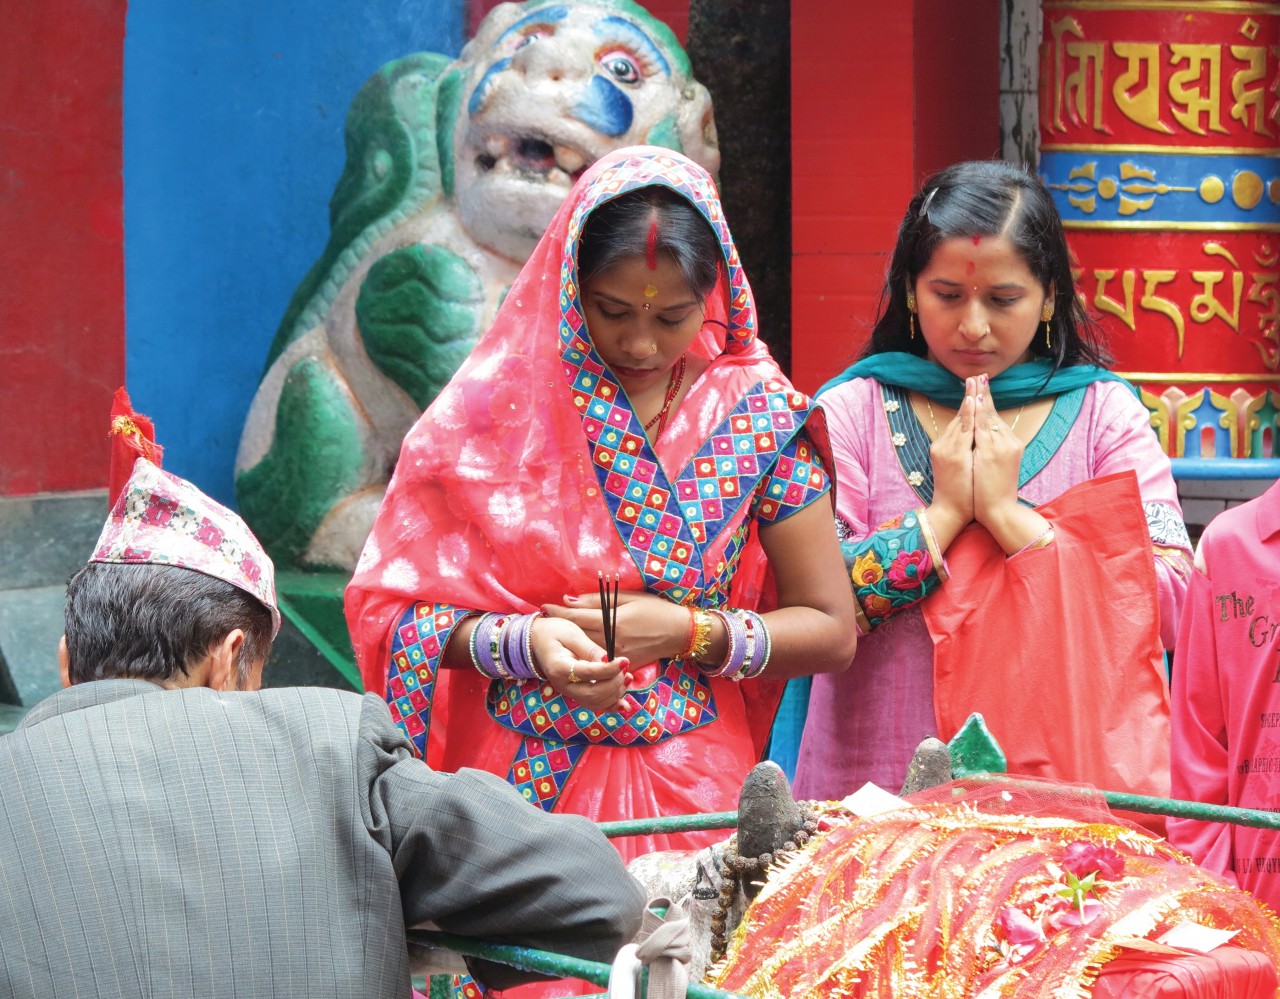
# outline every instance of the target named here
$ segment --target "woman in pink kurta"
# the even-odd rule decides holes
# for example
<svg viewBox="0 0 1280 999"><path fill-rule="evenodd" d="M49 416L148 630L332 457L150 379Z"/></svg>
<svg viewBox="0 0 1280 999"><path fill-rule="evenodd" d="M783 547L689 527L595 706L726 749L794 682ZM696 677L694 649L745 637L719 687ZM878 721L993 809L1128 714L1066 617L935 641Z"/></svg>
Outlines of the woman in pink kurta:
<svg viewBox="0 0 1280 999"><path fill-rule="evenodd" d="M1173 677L1173 793L1177 798L1270 811L1280 810L1280 600L1280 485L1273 485L1264 495L1218 515L1205 530L1196 556L1204 572L1193 577L1182 620ZM1280 911L1280 836L1275 831L1173 818L1168 823L1168 839L1200 863L1236 883Z"/></svg>
<svg viewBox="0 0 1280 999"><path fill-rule="evenodd" d="M869 780L896 790L919 741L937 733L934 698L935 647L922 609L938 587L965 587L966 579L948 577L945 552L965 527L979 523L1012 561L1055 542L1051 525L1033 509L1084 481L1126 470L1135 471L1150 535L1132 539L1152 554L1159 597L1160 630L1165 646L1171 646L1189 569L1189 545L1168 462L1131 387L1102 367L1106 357L1076 299L1061 222L1044 187L1022 170L1003 163L969 163L950 168L930 180L913 200L902 223L875 329L863 360L825 388L819 400L827 413L837 476L837 527L861 611L859 648L851 668L839 676L814 677L797 769L796 792L800 797L837 799ZM1003 651L995 646L972 669L1000 671ZM1016 742L1017 732L994 733L1003 741ZM1167 692L1159 690L1164 712L1167 738ZM1053 614L1053 596L1047 594L1043 613ZM1065 710L1107 710L1082 704Z"/></svg>

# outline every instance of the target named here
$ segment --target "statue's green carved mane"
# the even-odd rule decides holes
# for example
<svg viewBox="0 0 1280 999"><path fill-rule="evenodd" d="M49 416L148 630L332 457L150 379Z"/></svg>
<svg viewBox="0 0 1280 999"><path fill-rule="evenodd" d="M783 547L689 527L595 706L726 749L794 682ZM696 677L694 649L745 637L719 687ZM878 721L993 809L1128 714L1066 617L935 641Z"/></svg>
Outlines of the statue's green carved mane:
<svg viewBox="0 0 1280 999"><path fill-rule="evenodd" d="M460 111L465 71L444 72L453 60L439 53L415 53L386 64L361 87L348 112L345 130L346 163L330 203L330 237L321 256L299 284L278 327L264 366L264 373L292 342L322 321L341 287L373 242L437 198L452 193L454 174L452 139ZM623 14L639 23L666 53L677 75L692 77L690 60L672 31L632 0L589 0L595 6ZM521 8L529 12L564 0L534 0ZM678 136L662 134L649 140L679 148Z"/></svg>
<svg viewBox="0 0 1280 999"><path fill-rule="evenodd" d="M443 191L447 197L452 197L454 189L454 158L452 141L457 121L461 108L463 83L465 74L461 68L455 68L441 77L437 90L437 134Z"/></svg>
<svg viewBox="0 0 1280 999"><path fill-rule="evenodd" d="M330 203L330 237L324 251L297 288L276 333L263 370L269 369L287 346L322 320L340 288L373 241L438 197L442 187L441 150L436 141L436 81L452 59L437 53L415 53L386 64L360 88L348 113L345 131L346 163ZM448 142L440 143L448 156Z"/></svg>

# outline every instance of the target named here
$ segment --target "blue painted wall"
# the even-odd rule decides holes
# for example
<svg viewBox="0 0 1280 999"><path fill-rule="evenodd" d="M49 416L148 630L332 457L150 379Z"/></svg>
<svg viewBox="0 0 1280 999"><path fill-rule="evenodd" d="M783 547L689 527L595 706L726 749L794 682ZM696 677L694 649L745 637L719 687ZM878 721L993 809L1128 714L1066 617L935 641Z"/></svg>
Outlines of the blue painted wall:
<svg viewBox="0 0 1280 999"><path fill-rule="evenodd" d="M464 40L465 0L194 0L130 0L127 14L124 71L124 144L126 379L136 408L155 420L167 467L228 504L233 501L233 463L239 436L270 342L295 287L324 247L328 231L328 200L344 163L343 128L347 107L362 83L385 62L411 52L429 50L456 56Z"/></svg>

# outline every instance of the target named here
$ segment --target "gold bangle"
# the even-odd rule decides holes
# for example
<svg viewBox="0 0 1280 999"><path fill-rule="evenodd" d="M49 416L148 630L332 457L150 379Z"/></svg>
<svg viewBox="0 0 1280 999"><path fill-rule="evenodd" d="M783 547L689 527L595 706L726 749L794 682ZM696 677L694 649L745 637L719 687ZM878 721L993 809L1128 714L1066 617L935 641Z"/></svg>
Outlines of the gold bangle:
<svg viewBox="0 0 1280 999"><path fill-rule="evenodd" d="M1016 554L1020 554L1024 552L1044 548L1050 545L1054 540L1054 529L1051 523L1041 534L1022 548Z"/></svg>
<svg viewBox="0 0 1280 999"><path fill-rule="evenodd" d="M712 623L711 615L701 609L690 609L691 617L691 628L689 644L679 658L697 661L704 659L710 647Z"/></svg>
<svg viewBox="0 0 1280 999"><path fill-rule="evenodd" d="M1054 529L1051 525L1027 547L1032 550L1046 547L1054 541Z"/></svg>

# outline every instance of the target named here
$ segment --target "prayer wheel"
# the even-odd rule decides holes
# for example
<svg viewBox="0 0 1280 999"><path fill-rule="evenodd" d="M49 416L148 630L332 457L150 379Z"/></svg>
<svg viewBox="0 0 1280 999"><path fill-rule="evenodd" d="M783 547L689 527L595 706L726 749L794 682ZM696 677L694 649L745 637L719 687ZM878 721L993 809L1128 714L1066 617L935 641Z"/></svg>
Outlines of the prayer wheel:
<svg viewBox="0 0 1280 999"><path fill-rule="evenodd" d="M1107 328L1116 368L1137 384L1168 454L1188 458L1280 458L1280 283L1280 4L1215 0L1170 3L1163 0L1045 0L1040 60L1041 171L1066 224L1080 298Z"/></svg>

